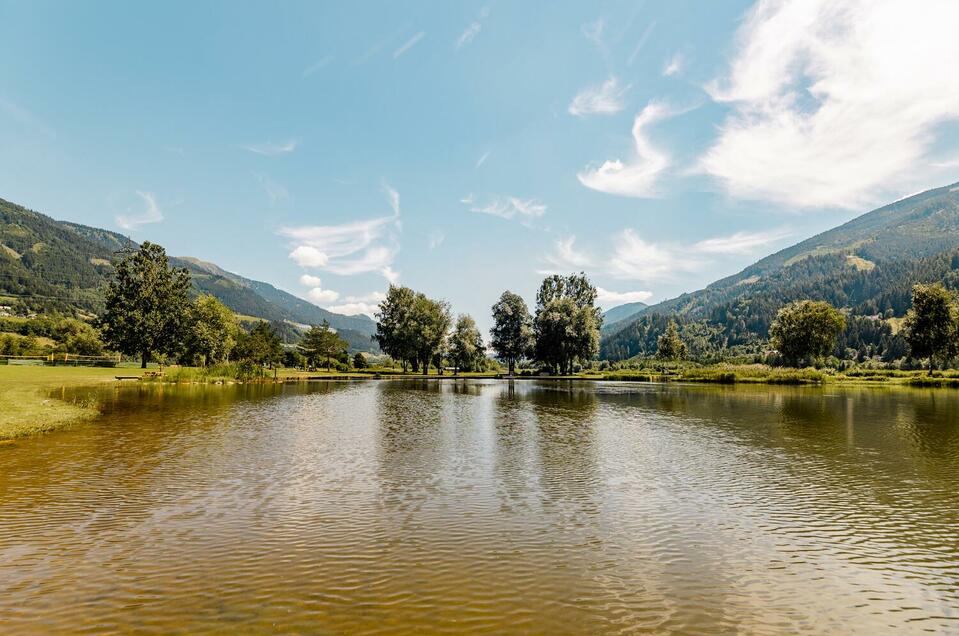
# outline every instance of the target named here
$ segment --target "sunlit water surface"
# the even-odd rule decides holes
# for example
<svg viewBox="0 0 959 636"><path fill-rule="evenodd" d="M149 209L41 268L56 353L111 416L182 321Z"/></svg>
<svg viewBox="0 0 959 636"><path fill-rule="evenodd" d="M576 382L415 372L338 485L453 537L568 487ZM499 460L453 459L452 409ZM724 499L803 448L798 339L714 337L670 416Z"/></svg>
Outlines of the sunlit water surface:
<svg viewBox="0 0 959 636"><path fill-rule="evenodd" d="M0 631L4 633L203 632L388 633L434 632L607 633L809 633L959 632L959 393L942 391L755 388L446 380L442 382L365 382L256 387L146 387L104 390L105 416L95 423L0 447Z"/></svg>

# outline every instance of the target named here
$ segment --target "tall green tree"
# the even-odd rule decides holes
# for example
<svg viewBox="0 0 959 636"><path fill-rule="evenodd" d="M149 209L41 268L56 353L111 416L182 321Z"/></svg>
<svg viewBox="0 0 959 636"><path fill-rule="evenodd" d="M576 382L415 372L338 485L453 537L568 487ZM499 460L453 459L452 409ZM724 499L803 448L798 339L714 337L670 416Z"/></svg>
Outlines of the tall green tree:
<svg viewBox="0 0 959 636"><path fill-rule="evenodd" d="M780 309L770 329L771 344L778 350L787 364L795 366L804 360L824 357L834 350L837 338L845 327L846 321L842 313L826 302L805 300L791 303Z"/></svg>
<svg viewBox="0 0 959 636"><path fill-rule="evenodd" d="M106 291L106 309L102 318L102 330L105 341L113 348L125 354L140 356L142 369L155 354L174 354L179 351L183 343L188 302L188 291L192 282L186 269L170 268L165 251L161 246L145 241L138 250L127 254L117 263L114 276Z"/></svg>
<svg viewBox="0 0 959 636"><path fill-rule="evenodd" d="M671 321L662 335L660 335L657 341L657 357L663 360L680 360L685 358L687 350L686 346L680 335L679 330L675 321Z"/></svg>
<svg viewBox="0 0 959 636"><path fill-rule="evenodd" d="M260 321L247 333L240 332L235 349L236 358L259 365L267 366L271 368L282 361L284 356L284 351L281 340L276 330L269 322Z"/></svg>
<svg viewBox="0 0 959 636"><path fill-rule="evenodd" d="M535 343L532 318L525 302L521 296L510 291L505 291L491 309L494 323L491 333L491 346L499 359L507 364L509 376L514 375L516 364L531 353Z"/></svg>
<svg viewBox="0 0 959 636"><path fill-rule="evenodd" d="M458 374L460 370L474 370L484 357L485 349L480 332L476 326L475 320L470 315L460 314L449 340L449 357L454 366L454 373Z"/></svg>
<svg viewBox="0 0 959 636"><path fill-rule="evenodd" d="M544 279L537 294L537 308L534 323L534 331L536 339L535 351L537 359L556 373L572 373L574 361L585 365L598 354L600 329L602 324L601 310L594 305L598 292L583 273L566 276L552 275Z"/></svg>
<svg viewBox="0 0 959 636"><path fill-rule="evenodd" d="M332 359L346 353L349 344L343 339L329 326L328 322L324 320L322 324L312 326L298 346L311 364L315 366L319 360L326 360L327 371L331 369Z"/></svg>
<svg viewBox="0 0 959 636"><path fill-rule="evenodd" d="M380 304L376 314L377 324L375 338L383 351L396 360L400 361L405 372L409 363L417 363L416 335L414 331L413 312L416 296L412 288L390 285L386 297Z"/></svg>
<svg viewBox="0 0 959 636"><path fill-rule="evenodd" d="M418 359L422 365L424 375L428 374L430 363L434 362L439 374L443 373L442 356L446 349L446 338L452 322L450 308L448 302L430 299L421 293L417 293L412 312L414 342ZM434 361L438 353L441 360Z"/></svg>
<svg viewBox="0 0 959 636"><path fill-rule="evenodd" d="M912 296L912 307L908 312L903 324L905 339L909 346L912 356L919 359L928 358L930 373L937 361L944 362L957 354L959 330L959 315L954 294L939 284L926 285L918 284L913 287Z"/></svg>
<svg viewBox="0 0 959 636"><path fill-rule="evenodd" d="M236 343L239 327L235 314L218 299L212 295L204 294L196 298L190 307L187 323L185 343L185 357L192 362L199 361L203 366L227 360Z"/></svg>

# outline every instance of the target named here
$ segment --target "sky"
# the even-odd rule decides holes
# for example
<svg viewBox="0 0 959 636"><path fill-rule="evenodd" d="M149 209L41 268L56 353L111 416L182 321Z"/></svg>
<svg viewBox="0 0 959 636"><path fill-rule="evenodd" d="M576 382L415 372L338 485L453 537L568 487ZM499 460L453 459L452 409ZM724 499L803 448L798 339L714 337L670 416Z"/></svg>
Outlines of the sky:
<svg viewBox="0 0 959 636"><path fill-rule="evenodd" d="M0 0L0 197L58 218L108 228L267 282L338 313L372 313L390 283L404 284L451 303L454 313L469 313L488 329L490 307L505 289L517 291L531 304L545 274L585 271L597 287L601 306L665 300L739 271L759 258L911 193L959 181L959 37L959 2L888 0L550 2L414 2L60 2Z"/></svg>

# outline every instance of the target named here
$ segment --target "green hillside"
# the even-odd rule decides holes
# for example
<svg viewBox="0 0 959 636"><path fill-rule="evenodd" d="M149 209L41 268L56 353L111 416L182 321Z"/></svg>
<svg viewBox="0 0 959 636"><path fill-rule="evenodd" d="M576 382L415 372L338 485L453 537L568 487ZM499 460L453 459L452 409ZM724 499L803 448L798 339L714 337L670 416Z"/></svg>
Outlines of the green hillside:
<svg viewBox="0 0 959 636"><path fill-rule="evenodd" d="M52 310L85 315L98 314L103 308L103 290L108 283L113 270L112 264L118 250L136 245L116 232L56 220L0 198L0 298L0 303L18 305L27 310L39 312ZM318 324L325 320L342 334L356 350L376 350L376 345L369 340L375 329L375 322L365 315L345 316L330 312L265 283L244 278L205 261L191 257L171 257L171 265L188 268L197 291L214 295L238 314L276 321L303 325Z"/></svg>
<svg viewBox="0 0 959 636"><path fill-rule="evenodd" d="M685 325L707 328L715 346L744 345L764 339L777 310L783 305L797 299L825 300L856 315L880 320L903 315L909 307L911 287L916 282L941 282L953 288L959 287L959 183L915 195L867 213L847 223L764 258L735 275L722 279L701 290L647 308L639 317L623 322L604 334L600 355L613 361L647 353L669 317Z"/></svg>
<svg viewBox="0 0 959 636"><path fill-rule="evenodd" d="M617 306L610 309L603 313L603 323L602 327L604 332L612 331L616 329L619 323L634 317L646 309L648 305L642 302L634 302Z"/></svg>

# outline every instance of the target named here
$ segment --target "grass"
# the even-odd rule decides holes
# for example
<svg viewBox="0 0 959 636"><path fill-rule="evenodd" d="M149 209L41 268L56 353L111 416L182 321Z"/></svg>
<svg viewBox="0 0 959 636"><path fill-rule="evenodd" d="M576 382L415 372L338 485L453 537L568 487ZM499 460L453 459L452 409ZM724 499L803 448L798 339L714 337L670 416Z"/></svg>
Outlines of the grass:
<svg viewBox="0 0 959 636"><path fill-rule="evenodd" d="M87 386L113 381L118 370L109 368L80 367L0 366L0 441L53 430L95 417L98 413L95 405L87 403L73 403L50 397L50 393L60 388Z"/></svg>

